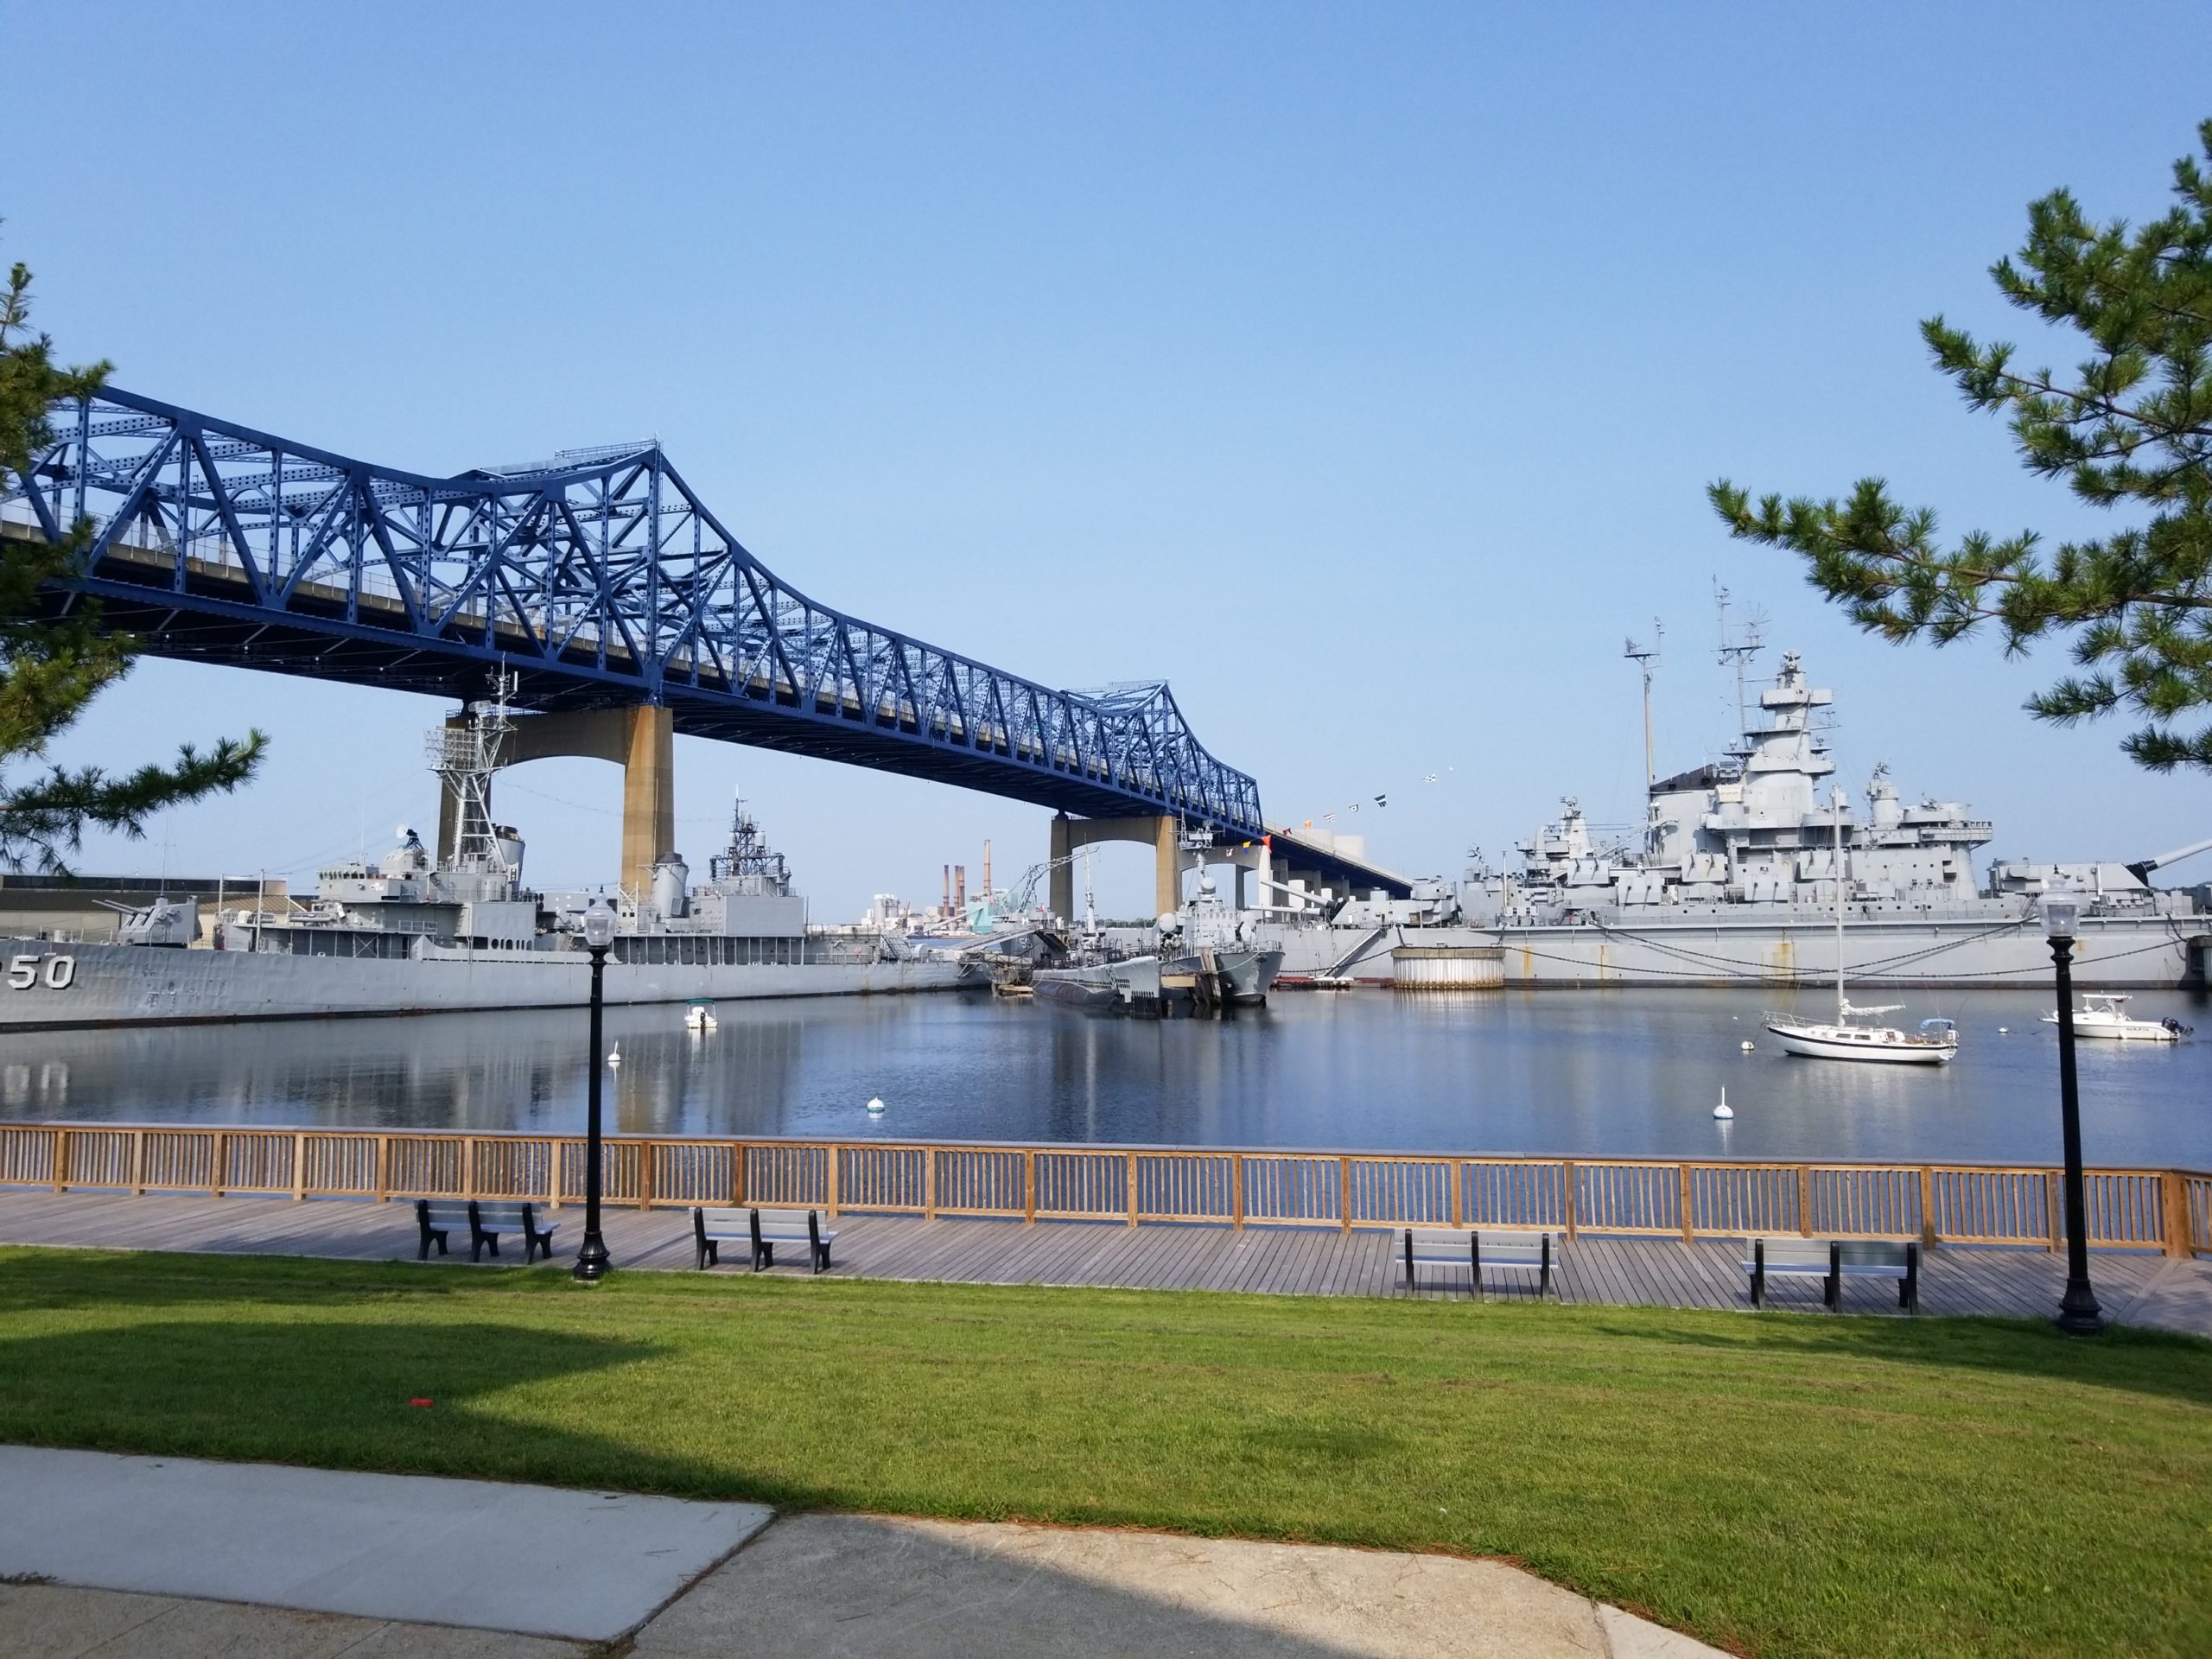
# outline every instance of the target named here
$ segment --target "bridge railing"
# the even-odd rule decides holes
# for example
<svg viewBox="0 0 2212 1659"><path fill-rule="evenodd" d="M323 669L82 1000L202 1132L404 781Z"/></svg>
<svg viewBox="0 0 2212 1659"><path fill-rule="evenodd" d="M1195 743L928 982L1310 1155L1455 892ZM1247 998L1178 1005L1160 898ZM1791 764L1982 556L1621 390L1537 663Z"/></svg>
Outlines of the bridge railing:
<svg viewBox="0 0 2212 1659"><path fill-rule="evenodd" d="M809 1205L839 1213L1250 1226L1397 1227L1404 1225L1541 1227L1577 1234L1707 1238L1782 1234L2059 1249L2063 1243L2063 1172L2053 1167L1951 1163L1838 1163L1502 1156L1140 1146L616 1135L607 1140L602 1192L607 1202L640 1207L758 1204ZM439 1196L577 1203L582 1192L585 1143L581 1135L54 1123L0 1123L0 1185L71 1190L375 1200ZM2212 1173L2102 1167L2088 1172L2088 1229L2092 1245L2212 1255Z"/></svg>

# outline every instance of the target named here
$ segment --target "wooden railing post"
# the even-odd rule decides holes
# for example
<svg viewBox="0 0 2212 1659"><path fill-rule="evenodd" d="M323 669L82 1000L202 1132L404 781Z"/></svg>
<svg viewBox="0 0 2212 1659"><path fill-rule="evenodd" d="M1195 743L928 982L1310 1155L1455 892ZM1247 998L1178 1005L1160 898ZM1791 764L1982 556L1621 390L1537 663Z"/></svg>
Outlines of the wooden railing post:
<svg viewBox="0 0 2212 1659"><path fill-rule="evenodd" d="M375 1196L378 1202L388 1202L390 1195L391 1162L390 1135L379 1134L376 1138L375 1169L374 1177Z"/></svg>
<svg viewBox="0 0 2212 1659"><path fill-rule="evenodd" d="M1231 1154L1231 1220L1233 1229L1241 1230L1244 1226L1246 1217L1245 1160L1242 1152Z"/></svg>
<svg viewBox="0 0 2212 1659"><path fill-rule="evenodd" d="M1808 1165L1800 1164L1797 1167L1797 1202L1799 1230L1802 1236L1811 1237L1814 1231L1811 1198L1810 1168Z"/></svg>
<svg viewBox="0 0 2212 1659"><path fill-rule="evenodd" d="M304 1132L296 1132L293 1137L292 1160L293 1163L292 1198L294 1202L302 1202L305 1197L306 1157L306 1135Z"/></svg>
<svg viewBox="0 0 2212 1659"><path fill-rule="evenodd" d="M1450 1184L1449 1204L1450 1225L1456 1229L1464 1225L1463 1191L1465 1176L1464 1160L1453 1160L1447 1162L1447 1173Z"/></svg>
<svg viewBox="0 0 2212 1659"><path fill-rule="evenodd" d="M209 1172L210 1196L222 1198L226 1182L226 1159L228 1135L219 1130L213 1136L211 1166Z"/></svg>
<svg viewBox="0 0 2212 1659"><path fill-rule="evenodd" d="M2045 1203L2049 1236L2048 1248L2054 1255L2065 1249L2065 1218L2063 1201L2063 1171L2047 1169L2044 1173Z"/></svg>
<svg viewBox="0 0 2212 1659"><path fill-rule="evenodd" d="M936 1215L936 1147L925 1148L925 1183L924 1205L925 1219L934 1219Z"/></svg>
<svg viewBox="0 0 2212 1659"><path fill-rule="evenodd" d="M834 1220L840 1214L840 1147L833 1143L827 1150L827 1207L830 1217Z"/></svg>
<svg viewBox="0 0 2212 1659"><path fill-rule="evenodd" d="M133 1131L132 1141L130 1180L133 1196L143 1196L145 1191L144 1169L145 1131Z"/></svg>
<svg viewBox="0 0 2212 1659"><path fill-rule="evenodd" d="M1351 1194L1351 1159L1347 1156L1339 1158L1339 1209L1341 1230L1347 1233L1351 1230L1352 1214Z"/></svg>
<svg viewBox="0 0 2212 1659"><path fill-rule="evenodd" d="M1037 1195L1036 1170L1036 1153L1033 1148L1023 1150L1024 1166L1025 1224L1033 1224L1035 1220Z"/></svg>
<svg viewBox="0 0 2212 1659"><path fill-rule="evenodd" d="M562 1168L564 1143L558 1138L550 1138L547 1142L548 1157L547 1201L549 1208L558 1211L562 1206Z"/></svg>
<svg viewBox="0 0 2212 1659"><path fill-rule="evenodd" d="M1923 1165L1918 1171L1919 1197L1921 1214L1921 1238L1923 1249L1935 1247L1938 1242L1932 1167Z"/></svg>
<svg viewBox="0 0 2212 1659"><path fill-rule="evenodd" d="M1562 1161L1562 1189L1563 1229L1565 1237L1569 1240L1575 1239L1578 1231L1577 1164L1572 1160Z"/></svg>
<svg viewBox="0 0 2212 1659"><path fill-rule="evenodd" d="M733 1207L745 1206L747 1188L748 1154L747 1144L741 1141L734 1143L731 1183L730 1202Z"/></svg>
<svg viewBox="0 0 2212 1659"><path fill-rule="evenodd" d="M1133 1228L1138 1224L1139 1190L1137 1154L1132 1152L1128 1154L1126 1164L1128 1225Z"/></svg>
<svg viewBox="0 0 2212 1659"><path fill-rule="evenodd" d="M67 1183L71 1131L62 1128L54 1131L50 1172L54 1191L56 1194L65 1192Z"/></svg>
<svg viewBox="0 0 2212 1659"><path fill-rule="evenodd" d="M461 1154L460 1197L466 1198L475 1198L475 1137L464 1135L461 1142Z"/></svg>
<svg viewBox="0 0 2212 1659"><path fill-rule="evenodd" d="M2190 1237L2186 1182L2179 1171L2169 1170L2161 1173L2160 1185L2161 1229L2165 1255L2187 1260L2194 1255Z"/></svg>
<svg viewBox="0 0 2212 1659"><path fill-rule="evenodd" d="M652 1205L657 1143L649 1139L636 1143L639 1172L636 1205L641 1211L649 1210Z"/></svg>
<svg viewBox="0 0 2212 1659"><path fill-rule="evenodd" d="M1692 1166L1686 1162L1678 1166L1679 1189L1678 1216L1681 1235L1685 1243L1694 1242L1695 1237L1694 1182Z"/></svg>

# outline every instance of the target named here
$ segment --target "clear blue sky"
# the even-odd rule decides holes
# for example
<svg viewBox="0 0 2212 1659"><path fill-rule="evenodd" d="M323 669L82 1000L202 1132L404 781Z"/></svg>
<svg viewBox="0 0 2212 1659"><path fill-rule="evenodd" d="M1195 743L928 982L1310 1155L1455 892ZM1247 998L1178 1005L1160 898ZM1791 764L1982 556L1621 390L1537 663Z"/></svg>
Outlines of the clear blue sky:
<svg viewBox="0 0 2212 1659"><path fill-rule="evenodd" d="M2005 664L1993 645L1896 649L1857 635L1782 556L1732 545L1702 501L1708 480L1827 493L1875 472L1960 528L2080 530L2092 515L2017 468L2005 433L1926 367L1914 323L1931 312L2027 340L1983 272L2018 241L2029 199L2066 182L2100 214L2149 215L2212 101L2212 11L2180 7L543 6L138 6L7 3L0 12L16 113L0 167L0 255L34 265L42 323L73 358L111 357L120 385L341 451L434 473L651 435L767 564L826 601L1054 684L1167 677L1206 744L1259 779L1269 816L1297 820L1388 791L1359 817L1378 858L1412 873L1457 871L1471 842L1497 852L1574 791L1602 818L1634 815L1642 764L1637 682L1620 645L1665 619L1658 720L1662 768L1696 763L1726 739L1733 696L1713 652L1716 575L1838 693L1837 756L1853 790L1885 759L1905 791L1962 798L2000 823L1997 853L2132 858L2212 832L2212 787L2139 773L2115 750L2123 727L2054 732L2018 710L2061 658ZM173 815L143 847L88 846L85 868L292 872L435 814L419 742L434 701L149 660L86 719L67 756L120 764L258 722L275 742L265 775L242 797ZM854 914L877 889L924 899L992 837L1001 878L1045 855L1044 810L863 771L685 741L679 744L680 845L702 867L741 780L825 918ZM502 785L543 883L612 878L616 774L582 761L539 763ZM1109 903L1147 907L1143 854L1107 861Z"/></svg>

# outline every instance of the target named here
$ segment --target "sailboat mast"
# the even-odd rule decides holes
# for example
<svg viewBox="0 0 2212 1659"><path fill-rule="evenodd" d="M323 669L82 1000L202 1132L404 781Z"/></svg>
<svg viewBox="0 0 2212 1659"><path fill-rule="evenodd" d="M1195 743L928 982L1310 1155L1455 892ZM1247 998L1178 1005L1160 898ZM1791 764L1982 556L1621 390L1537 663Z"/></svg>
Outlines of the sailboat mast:
<svg viewBox="0 0 2212 1659"><path fill-rule="evenodd" d="M1844 793L1840 787L1832 793L1835 855L1835 875L1837 893L1836 924L1838 1019L1840 1024L1847 1017L1848 1008L1845 990L1845 931L1844 846L1841 817Z"/></svg>

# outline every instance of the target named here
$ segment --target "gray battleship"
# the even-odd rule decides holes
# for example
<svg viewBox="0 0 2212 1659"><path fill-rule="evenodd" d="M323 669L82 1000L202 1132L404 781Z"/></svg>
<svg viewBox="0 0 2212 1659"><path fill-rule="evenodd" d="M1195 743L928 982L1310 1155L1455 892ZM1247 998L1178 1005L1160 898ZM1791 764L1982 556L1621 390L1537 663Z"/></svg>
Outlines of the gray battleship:
<svg viewBox="0 0 2212 1659"><path fill-rule="evenodd" d="M200 927L197 897L158 899L124 916L115 944L0 938L0 1030L574 1006L588 1000L589 959L581 943L581 919L592 894L541 894L523 886L524 840L513 828L490 821L488 785L501 707L480 704L474 725L432 734L435 767L459 803L454 845L435 858L412 830L402 829L397 847L374 862L345 861L321 868L311 904L218 909L212 932ZM614 895L618 931L603 976L608 1002L644 1003L923 991L988 983L968 958L917 951L894 933L810 929L806 902L740 798L726 851L709 861L709 880L693 889L688 866L672 853L654 866L649 890Z"/></svg>
<svg viewBox="0 0 2212 1659"><path fill-rule="evenodd" d="M1645 823L1609 838L1596 833L1573 798L1558 817L1518 844L1511 869L1470 868L1463 882L1422 882L1409 900L1354 900L1321 925L1270 924L1267 933L1285 949L1284 979L1390 979L1393 950L1409 945L1502 946L1504 983L1562 986L1832 984L1840 966L1853 984L1930 988L2040 984L2052 970L2037 910L2042 895L2063 886L2080 899L2082 918L2072 973L2078 986L2101 990L2202 986L2212 926L2204 892L2152 887L2152 871L2212 846L2212 841L2136 863L1996 861L1977 887L1973 856L1995 833L1957 801L1925 798L1910 804L1878 767L1859 808L1842 810L1840 842L1818 792L1836 768L1815 720L1833 694L1810 685L1793 652L1722 759L1651 784ZM1839 963L1838 898L1845 909Z"/></svg>

